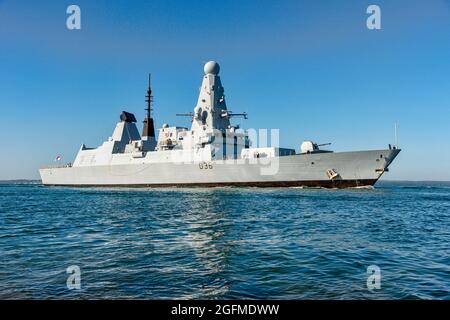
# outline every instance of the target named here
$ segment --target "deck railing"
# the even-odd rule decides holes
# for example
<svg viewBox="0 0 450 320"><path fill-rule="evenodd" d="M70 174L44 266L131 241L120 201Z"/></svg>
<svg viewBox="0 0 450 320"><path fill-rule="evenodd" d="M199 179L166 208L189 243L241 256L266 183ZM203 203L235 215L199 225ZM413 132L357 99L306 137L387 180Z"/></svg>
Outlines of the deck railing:
<svg viewBox="0 0 450 320"><path fill-rule="evenodd" d="M41 166L41 169L45 169L62 168L70 168L72 167L72 163L69 163L65 164L59 164L51 165Z"/></svg>

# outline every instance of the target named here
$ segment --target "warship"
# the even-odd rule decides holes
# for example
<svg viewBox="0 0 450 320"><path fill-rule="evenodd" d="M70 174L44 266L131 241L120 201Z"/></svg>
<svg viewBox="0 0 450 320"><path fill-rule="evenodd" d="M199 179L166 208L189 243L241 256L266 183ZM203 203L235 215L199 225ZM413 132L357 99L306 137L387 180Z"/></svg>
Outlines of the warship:
<svg viewBox="0 0 450 320"><path fill-rule="evenodd" d="M39 170L43 186L143 186L147 187L234 186L279 187L315 187L338 188L372 186L387 171L389 166L401 150L394 145L388 145L387 149L341 152L321 149L325 146L312 141L302 141L298 150L279 147L276 139L272 135L270 145L261 143L261 133L254 130L243 130L237 125L232 125L230 120L234 117L247 117L247 113L235 113L227 108L224 91L219 74L220 66L216 61L209 61L204 66L204 73L197 103L192 112L180 115L189 117L191 121L191 129L163 124L156 138L153 115L153 98L150 79L146 97L146 113L141 136L136 125L136 118L132 113L123 111L111 137L95 149L82 144L73 163L43 167Z"/></svg>

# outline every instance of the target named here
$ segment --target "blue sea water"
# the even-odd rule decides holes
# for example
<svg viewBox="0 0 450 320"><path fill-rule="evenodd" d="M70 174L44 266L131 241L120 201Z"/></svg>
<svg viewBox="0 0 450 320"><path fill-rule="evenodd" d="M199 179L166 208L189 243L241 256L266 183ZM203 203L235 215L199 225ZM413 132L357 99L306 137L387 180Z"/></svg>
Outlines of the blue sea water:
<svg viewBox="0 0 450 320"><path fill-rule="evenodd" d="M7 299L182 299L450 299L450 183L380 182L375 189L326 190L322 189L266 189L250 188L162 189L48 188L36 183L0 183L0 299ZM66 283L68 276L66 268L73 265L79 266L81 273L81 290L68 290ZM377 265L381 270L380 289L369 290L367 286L367 267Z"/></svg>

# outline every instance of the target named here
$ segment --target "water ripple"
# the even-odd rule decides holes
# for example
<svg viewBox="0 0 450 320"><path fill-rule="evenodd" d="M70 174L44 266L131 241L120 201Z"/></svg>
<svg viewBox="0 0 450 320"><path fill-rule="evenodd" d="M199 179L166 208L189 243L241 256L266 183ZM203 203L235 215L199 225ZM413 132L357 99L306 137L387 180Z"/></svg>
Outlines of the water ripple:
<svg viewBox="0 0 450 320"><path fill-rule="evenodd" d="M105 298L140 299L243 299L450 299L450 220L450 183L383 183L374 189L329 190L292 188L288 189L229 188L190 189L76 188L47 188L35 183L0 184L0 299L40 299L44 298L91 299ZM66 267L77 264L82 270L82 290L68 290ZM381 290L367 290L367 266L377 264L382 272Z"/></svg>

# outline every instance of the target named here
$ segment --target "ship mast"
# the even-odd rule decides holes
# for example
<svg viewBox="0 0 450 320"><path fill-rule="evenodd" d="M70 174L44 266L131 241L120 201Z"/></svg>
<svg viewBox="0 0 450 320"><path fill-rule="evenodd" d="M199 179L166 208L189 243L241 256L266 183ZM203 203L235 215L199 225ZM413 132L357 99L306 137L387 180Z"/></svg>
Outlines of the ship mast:
<svg viewBox="0 0 450 320"><path fill-rule="evenodd" d="M153 99L151 87L151 74L149 74L148 83L148 87L147 91L146 100L147 105L145 109L146 111L146 117L143 122L144 122L142 137L150 137L154 138L155 136L154 124L153 119L151 116L151 112L153 109L152 107Z"/></svg>

